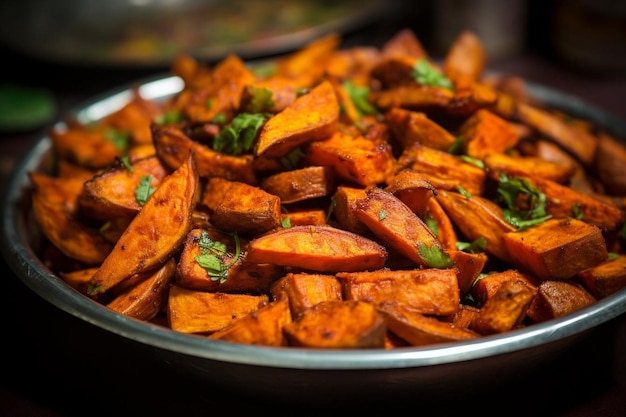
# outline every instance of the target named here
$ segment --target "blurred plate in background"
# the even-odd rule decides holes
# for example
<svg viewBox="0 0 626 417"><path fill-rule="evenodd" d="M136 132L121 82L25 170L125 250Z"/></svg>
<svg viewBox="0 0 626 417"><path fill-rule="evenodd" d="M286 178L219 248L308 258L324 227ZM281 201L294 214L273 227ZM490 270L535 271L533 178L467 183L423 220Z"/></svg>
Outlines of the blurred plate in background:
<svg viewBox="0 0 626 417"><path fill-rule="evenodd" d="M243 0L217 1L209 0L65 0L60 2L44 0L5 0L0 3L0 41L24 53L35 57L59 62L85 65L150 67L168 65L178 53L187 53L204 60L218 60L230 52L247 59L286 52L297 48L319 36L332 32L347 33L382 17L383 8L381 0L345 0L340 2L319 0L267 0L263 1Z"/></svg>

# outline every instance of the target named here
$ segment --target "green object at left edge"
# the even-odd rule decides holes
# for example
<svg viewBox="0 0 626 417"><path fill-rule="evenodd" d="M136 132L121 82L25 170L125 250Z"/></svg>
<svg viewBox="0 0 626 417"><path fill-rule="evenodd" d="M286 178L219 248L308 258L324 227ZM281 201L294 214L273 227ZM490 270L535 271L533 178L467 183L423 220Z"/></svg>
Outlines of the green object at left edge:
<svg viewBox="0 0 626 417"><path fill-rule="evenodd" d="M0 131L20 131L34 129L41 127L46 123L50 122L55 115L55 102L51 93L44 89L14 84L0 84Z"/></svg>

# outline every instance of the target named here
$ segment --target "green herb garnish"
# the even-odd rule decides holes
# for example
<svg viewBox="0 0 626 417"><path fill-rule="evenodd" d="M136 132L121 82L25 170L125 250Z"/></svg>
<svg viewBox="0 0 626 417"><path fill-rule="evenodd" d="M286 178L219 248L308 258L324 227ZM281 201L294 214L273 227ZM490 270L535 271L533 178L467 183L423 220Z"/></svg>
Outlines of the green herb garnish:
<svg viewBox="0 0 626 417"><path fill-rule="evenodd" d="M255 139L259 131L269 117L262 114L241 113L232 120L231 124L222 128L216 137L213 143L213 149L220 152L232 155L239 155L247 151L251 150Z"/></svg>
<svg viewBox="0 0 626 417"><path fill-rule="evenodd" d="M444 250L434 245L429 247L424 244L420 244L418 248L418 254L423 261L429 266L435 268L443 269L452 267L454 263L450 257L446 254Z"/></svg>
<svg viewBox="0 0 626 417"><path fill-rule="evenodd" d="M201 250L201 253L195 257L195 261L205 270L212 281L219 281L222 285L227 279L229 269L237 262L241 255L241 249L239 239L236 233L232 234L235 244L235 255L229 253L225 244L221 242L211 240L207 232L203 230L197 244ZM223 260L232 256L232 261L227 264Z"/></svg>
<svg viewBox="0 0 626 417"><path fill-rule="evenodd" d="M139 205L143 206L147 200L157 188L151 186L152 179L152 175L144 175L146 176L141 176L139 180L139 184L135 190L135 198Z"/></svg>
<svg viewBox="0 0 626 417"><path fill-rule="evenodd" d="M431 86L444 88L453 91L453 83L446 77L425 58L420 58L413 68L413 79L420 84L426 86Z"/></svg>
<svg viewBox="0 0 626 417"><path fill-rule="evenodd" d="M499 196L499 200L504 203L505 207L503 214L505 220L518 229L522 229L542 223L552 217L546 211L546 196L526 179L517 177L509 178L506 174L501 173L497 191ZM520 207L518 202L521 198L526 202L525 207Z"/></svg>

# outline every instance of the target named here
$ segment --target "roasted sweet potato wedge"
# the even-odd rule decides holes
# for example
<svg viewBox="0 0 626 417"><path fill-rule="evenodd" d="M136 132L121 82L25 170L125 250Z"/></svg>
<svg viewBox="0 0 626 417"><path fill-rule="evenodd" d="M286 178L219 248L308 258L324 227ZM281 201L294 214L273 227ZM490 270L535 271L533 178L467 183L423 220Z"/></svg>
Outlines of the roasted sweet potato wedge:
<svg viewBox="0 0 626 417"><path fill-rule="evenodd" d="M535 177L524 177L537 189L545 195L547 200L546 207L546 212L556 218L564 219L570 217L577 217L587 222L595 225L606 231L613 231L623 224L625 217L624 212L615 204L575 190L566 186L547 179Z"/></svg>
<svg viewBox="0 0 626 417"><path fill-rule="evenodd" d="M473 31L465 30L459 33L449 48L444 59L442 70L446 77L452 81L457 90L466 88L476 82L480 81L482 75L485 68L486 60L486 54L485 49L481 41Z"/></svg>
<svg viewBox="0 0 626 417"><path fill-rule="evenodd" d="M289 273L276 281L271 288L271 294L274 299L281 299L286 297L289 301L291 314L294 319L303 314L306 310L323 301L339 301L343 299L341 284L336 277L332 275L301 273Z"/></svg>
<svg viewBox="0 0 626 417"><path fill-rule="evenodd" d="M176 270L176 263L174 258L172 258L162 266L163 267L150 274L140 282L118 295L111 301L107 303L107 307L116 312L141 320L150 321L158 314L167 303L170 285Z"/></svg>
<svg viewBox="0 0 626 417"><path fill-rule="evenodd" d="M571 281L560 281L546 280L539 285L537 294L528 309L527 315L535 322L541 322L566 315L579 310L597 301L591 294L578 284Z"/></svg>
<svg viewBox="0 0 626 417"><path fill-rule="evenodd" d="M396 172L402 169L410 168L415 170L422 174L433 186L439 190L456 190L460 187L472 195L482 195L484 191L487 174L483 169L475 165L465 161L459 156L450 153L419 145L415 145L411 147L404 149L397 162Z"/></svg>
<svg viewBox="0 0 626 417"><path fill-rule="evenodd" d="M418 171L413 169L408 168L397 172L389 181L384 190L393 194L405 204L415 213L423 219L428 209L430 200L437 192L436 188L429 182L427 178Z"/></svg>
<svg viewBox="0 0 626 417"><path fill-rule="evenodd" d="M486 274L475 282L471 289L472 296L478 303L483 304L494 295L503 283L509 281L518 281L527 285L534 291L536 292L539 281L534 277L526 273L524 273L514 269L507 269L507 270Z"/></svg>
<svg viewBox="0 0 626 417"><path fill-rule="evenodd" d="M89 283L88 294L93 295L103 293L133 275L158 268L181 247L190 228L193 209L196 203L196 196L198 185L198 177L195 166L195 161L191 153L186 163L163 180L161 184L148 199L140 211L134 218L100 266Z"/></svg>
<svg viewBox="0 0 626 417"><path fill-rule="evenodd" d="M502 237L502 243L512 264L522 271L526 271L542 280L562 280L571 278L582 271L607 260L608 254L606 244L600 228L576 219L550 219L542 223L520 231L505 233Z"/></svg>
<svg viewBox="0 0 626 417"><path fill-rule="evenodd" d="M484 238L486 242L485 251L489 254L493 255L502 260L508 260L509 254L502 245L502 239L504 234L515 231L515 227L504 220L501 208L490 200L477 196L468 197L456 192L440 190L436 197L439 202L452 221L467 239L473 241L477 239Z"/></svg>
<svg viewBox="0 0 626 417"><path fill-rule="evenodd" d="M433 317L427 316L405 306L397 303L384 303L378 306L379 311L383 314L388 330L405 340L411 345L416 346L420 346L474 339L480 335L466 328L459 327L449 322L443 321Z"/></svg>
<svg viewBox="0 0 626 417"><path fill-rule="evenodd" d="M344 301L338 300L320 302L308 309L291 323L284 326L284 332L291 346L314 348L352 349L380 348L384 347L386 328L385 322L382 316L373 305L365 302L353 300Z"/></svg>
<svg viewBox="0 0 626 417"><path fill-rule="evenodd" d="M281 216L281 201L279 196L267 192L261 188L237 181L230 181L216 176L207 180L204 190L201 203L209 209L212 223L219 229L226 231L236 232L242 235L255 236L277 228L280 224Z"/></svg>
<svg viewBox="0 0 626 417"><path fill-rule="evenodd" d="M384 270L364 272L343 272L335 274L342 282L344 298L348 300L361 300L377 305L383 303L398 303L423 314L440 315L452 314L459 309L460 297L456 272L452 269L415 269L413 270Z"/></svg>
<svg viewBox="0 0 626 417"><path fill-rule="evenodd" d="M232 294L218 292L214 293L190 290L174 285L170 287L167 309L167 316L170 327L174 330L185 333L208 334L222 329L237 320L257 310L268 302L268 295Z"/></svg>
<svg viewBox="0 0 626 417"><path fill-rule="evenodd" d="M586 166L592 164L597 146L597 138L592 134L586 130L576 126L571 123L571 118L567 121L553 113L530 104L518 102L516 109L516 114L522 121L538 131L558 144L573 155Z"/></svg>
<svg viewBox="0 0 626 417"><path fill-rule="evenodd" d="M357 217L355 213L356 207L356 201L362 198L366 198L366 189L353 187L352 186L340 185L337 188L332 198L333 203L332 214L335 219L341 228L355 233L362 234L367 233L369 230Z"/></svg>
<svg viewBox="0 0 626 417"><path fill-rule="evenodd" d="M622 288L626 287L626 255L620 255L579 272L578 276L587 290L598 299L606 297L618 291Z"/></svg>
<svg viewBox="0 0 626 417"><path fill-rule="evenodd" d="M388 143L378 143L360 136L355 136L347 134L342 131L337 131L332 136L325 140L313 142L307 148L306 162L311 165L332 166L337 178L344 182L361 186L367 186L385 183L393 173L395 161Z"/></svg>
<svg viewBox="0 0 626 417"><path fill-rule="evenodd" d="M460 127L457 133L463 138L462 145L465 154L471 157L481 159L491 153L503 153L512 148L517 144L520 138L516 129L506 120L486 109L479 109L470 116Z"/></svg>
<svg viewBox="0 0 626 417"><path fill-rule="evenodd" d="M387 258L387 251L383 246L376 242L360 235L330 226L296 226L285 229L280 229L256 238L249 242L245 256L246 261L257 263L268 263L314 271L325 272L371 270L382 268Z"/></svg>
<svg viewBox="0 0 626 417"><path fill-rule="evenodd" d="M135 216L143 204L143 199L138 197L138 193L145 193L151 188L157 188L164 177L170 172L164 167L156 156L151 156L131 163L129 167L117 167L98 174L84 183L84 191L79 198L79 205L82 199L84 204L88 204L90 208L86 215L93 218L108 219L127 216Z"/></svg>
<svg viewBox="0 0 626 417"><path fill-rule="evenodd" d="M260 187L267 192L278 197L280 202L284 204L294 203L316 198L324 197L330 195L334 192L335 179L333 169L329 166L308 166L303 168L279 172L275 174L268 176L261 182Z"/></svg>
<svg viewBox="0 0 626 417"><path fill-rule="evenodd" d="M202 178L219 177L234 181L238 181L257 186L258 181L253 164L253 156L248 154L238 155L229 155L218 152L203 144L193 140L183 133L179 128L171 126L165 126L153 124L152 128L154 145L157 155L163 164L171 170L176 169L181 166L193 151L196 161L198 176Z"/></svg>
<svg viewBox="0 0 626 417"><path fill-rule="evenodd" d="M388 111L384 115L386 123L388 123L396 141L403 148L411 147L416 143L432 148L443 151L447 151L455 144L456 140L455 136L442 126L433 120L429 118L427 114L423 112L413 111L397 107L393 107Z"/></svg>
<svg viewBox="0 0 626 417"><path fill-rule="evenodd" d="M252 345L275 346L273 347L287 346L288 343L283 330L292 320L289 308L289 304L287 300L278 300L266 304L262 306L257 310L239 319L222 329L209 335L209 338L235 343L239 343Z"/></svg>
<svg viewBox="0 0 626 417"><path fill-rule="evenodd" d="M510 280L502 283L495 292L483 305L475 318L470 325L470 328L480 334L485 335L497 333L502 333L511 330L517 326L521 325L523 320L526 316L526 312L536 293L536 291L532 289L526 284L522 282L514 280Z"/></svg>
<svg viewBox="0 0 626 417"><path fill-rule="evenodd" d="M82 262L88 266L98 265L108 256L114 246L103 237L100 233L79 220L76 216L76 201L79 190L82 186L80 181L53 178L41 173L31 173L30 178L35 186L35 190L32 196L32 202L33 214L43 233L62 253L72 259Z"/></svg>
<svg viewBox="0 0 626 417"><path fill-rule="evenodd" d="M492 177L497 178L503 173L511 177L518 176L535 176L553 181L562 184L568 184L575 172L575 165L569 164L561 164L538 157L528 156L511 156L507 154L494 152L484 156L483 161L489 172Z"/></svg>
<svg viewBox="0 0 626 417"><path fill-rule="evenodd" d="M388 247L392 248L421 267L449 268L453 266L453 262L440 242L424 222L406 205L392 194L377 187L371 187L366 193L366 197L357 201L355 215L364 224Z"/></svg>
<svg viewBox="0 0 626 417"><path fill-rule="evenodd" d="M245 262L241 256L237 257L237 249L233 237L222 234L212 229L193 228L187 235L177 266L176 284L182 287L195 290L213 292L231 292L242 293L246 292L256 294L267 293L274 281L284 275L284 268L273 264L261 264ZM213 260L219 263L216 268L207 268L201 257L206 253L213 256ZM224 245L224 251L212 251L210 247L214 241Z"/></svg>
<svg viewBox="0 0 626 417"><path fill-rule="evenodd" d="M334 89L329 81L323 81L307 93L300 96L291 104L282 111L267 121L263 127L256 142L254 152L256 156L264 156L272 158L283 156L295 148L305 143L328 138L337 130L339 117L339 106Z"/></svg>

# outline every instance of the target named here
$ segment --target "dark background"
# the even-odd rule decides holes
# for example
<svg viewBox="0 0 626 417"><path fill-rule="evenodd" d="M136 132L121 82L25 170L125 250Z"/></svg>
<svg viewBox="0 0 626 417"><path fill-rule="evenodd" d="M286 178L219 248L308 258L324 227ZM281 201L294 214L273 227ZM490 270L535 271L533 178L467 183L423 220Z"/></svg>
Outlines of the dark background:
<svg viewBox="0 0 626 417"><path fill-rule="evenodd" d="M3 359L0 371L0 416L160 415L199 415L217 413L225 404L226 412L280 414L284 411L306 415L334 415L333 410L317 410L313 407L291 408L274 399L250 401L233 393L200 386L195 382L153 367L141 359L142 351L132 344L60 311L33 293L4 264L4 285L0 287L0 321L2 328ZM479 32L488 28L503 37L515 39L515 46L488 55L490 69L515 75L575 95L591 105L626 121L626 66L623 61L626 55L614 52L617 44L626 49L625 16L608 9L595 9L585 1L522 1L524 13L503 28L495 24L512 17L501 10L494 16L489 14L495 3L515 3L482 1L394 2L387 14L343 35L345 45L380 45L401 28L412 28L429 52L440 57L445 51L446 25L459 25ZM622 316L600 326L597 331L549 365L543 365L524 378L493 388L482 396L466 398L460 393L451 393L451 402L392 403L375 412L397 412L397 407L407 407L413 415L429 411L469 413L476 411L488 415L621 416L626 414L626 318ZM168 67L121 68L59 63L27 55L6 45L0 45L0 82L42 88L51 93L55 103L55 120L93 96L144 77L168 71ZM14 166L29 146L49 128L47 123L23 130L0 132L0 163L3 187ZM469 19L469 11L479 7L485 11ZM566 51L574 44L584 59ZM369 411L354 404L350 409L359 413ZM617 23L623 30L608 30ZM336 414L346 414L346 409L340 408ZM438 9L444 2L447 9Z"/></svg>

